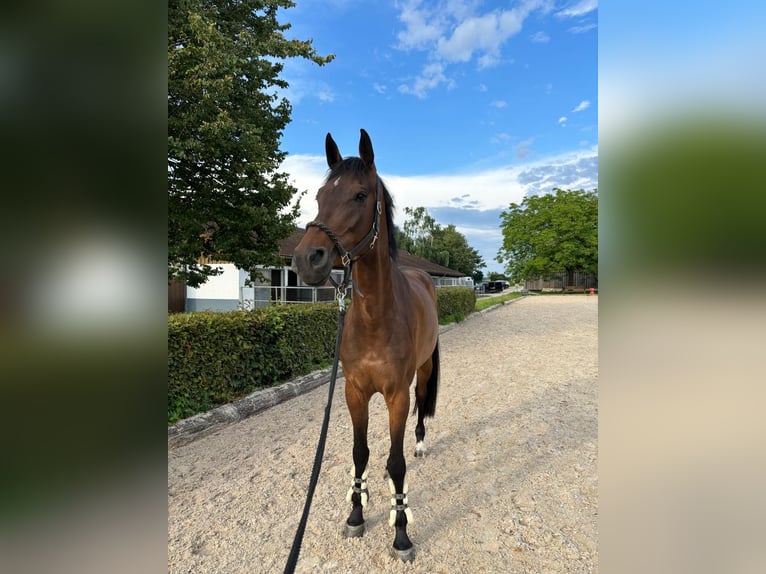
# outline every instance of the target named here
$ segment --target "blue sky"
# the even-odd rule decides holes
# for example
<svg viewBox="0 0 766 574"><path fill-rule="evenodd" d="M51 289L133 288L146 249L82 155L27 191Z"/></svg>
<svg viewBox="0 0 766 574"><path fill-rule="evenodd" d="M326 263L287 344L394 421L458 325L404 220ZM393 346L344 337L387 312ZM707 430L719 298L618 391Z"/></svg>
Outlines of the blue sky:
<svg viewBox="0 0 766 574"><path fill-rule="evenodd" d="M357 155L360 127L369 131L375 150L377 168L395 199L397 225L404 224L404 207L425 207L441 225L455 224L488 263L484 273L503 270L494 259L501 244L500 212L512 202L520 203L526 195L550 192L553 187L596 189L598 162L597 1L406 1L313 0L283 12L280 19L293 25L286 36L312 40L320 54L336 53L335 61L321 68L304 61L287 61L283 76L291 85L285 94L293 105L292 120L284 132L281 148L289 154L283 167L299 190L306 190L299 225L311 220L317 211L313 197L325 174L324 137L330 131L344 156Z"/></svg>

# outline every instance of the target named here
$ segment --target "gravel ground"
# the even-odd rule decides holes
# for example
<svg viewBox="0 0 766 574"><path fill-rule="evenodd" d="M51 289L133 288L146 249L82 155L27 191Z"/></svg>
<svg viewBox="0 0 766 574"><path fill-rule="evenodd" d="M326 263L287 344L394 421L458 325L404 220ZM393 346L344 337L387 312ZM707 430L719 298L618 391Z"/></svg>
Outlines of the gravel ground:
<svg viewBox="0 0 766 574"><path fill-rule="evenodd" d="M367 531L362 539L345 539L341 529L351 505L344 500L350 481L352 431L340 379L335 392L325 456L296 572L370 573L375 572L471 573L594 572L598 570L597 499L597 346L598 296L530 296L471 318L440 335L442 370L436 417L426 420L428 456L420 460L413 458L415 417L409 418L405 444L408 466L409 500L415 520L407 529L416 547L416 561L404 564L389 555L394 529L388 526L389 496L384 474L389 445L387 413L380 394L371 400L369 433L370 503L366 511ZM168 571L172 573L250 573L283 572L303 506L327 396L326 385L168 452Z"/></svg>

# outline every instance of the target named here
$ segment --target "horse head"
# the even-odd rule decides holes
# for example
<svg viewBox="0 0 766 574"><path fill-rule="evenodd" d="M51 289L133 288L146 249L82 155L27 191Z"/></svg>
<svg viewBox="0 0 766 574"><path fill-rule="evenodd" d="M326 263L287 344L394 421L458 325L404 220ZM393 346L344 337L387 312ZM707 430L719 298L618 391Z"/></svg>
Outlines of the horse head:
<svg viewBox="0 0 766 574"><path fill-rule="evenodd" d="M348 266L354 259L371 248L377 239L380 226L381 203L383 194L374 161L374 152L370 138L365 129L360 129L359 156L344 159L330 133L326 135L325 148L329 174L316 196L318 211L316 218L307 225L307 232L294 251L292 267L304 282L310 285L323 285L328 279L333 267Z"/></svg>

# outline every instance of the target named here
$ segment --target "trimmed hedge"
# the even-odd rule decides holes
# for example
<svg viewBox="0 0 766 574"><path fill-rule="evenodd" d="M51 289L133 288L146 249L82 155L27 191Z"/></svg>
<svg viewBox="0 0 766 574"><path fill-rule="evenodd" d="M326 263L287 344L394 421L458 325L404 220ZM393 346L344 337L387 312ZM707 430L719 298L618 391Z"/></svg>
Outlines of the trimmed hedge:
<svg viewBox="0 0 766 574"><path fill-rule="evenodd" d="M463 321L467 316L475 310L476 300L476 296L473 288L461 286L454 287L444 287L437 289L437 297L438 313L440 324Z"/></svg>
<svg viewBox="0 0 766 574"><path fill-rule="evenodd" d="M257 390L310 372L332 360L338 321L338 308L336 304L319 303L258 308L252 311L202 312L168 315L168 422L172 422L235 400Z"/></svg>
<svg viewBox="0 0 766 574"><path fill-rule="evenodd" d="M337 329L338 305L333 303L283 305L258 308L251 311L176 313L168 316L168 423L173 422L233 401L253 392L308 373L332 362ZM476 307L474 290L467 287L444 287L437 289L437 303L440 323L463 320Z"/></svg>

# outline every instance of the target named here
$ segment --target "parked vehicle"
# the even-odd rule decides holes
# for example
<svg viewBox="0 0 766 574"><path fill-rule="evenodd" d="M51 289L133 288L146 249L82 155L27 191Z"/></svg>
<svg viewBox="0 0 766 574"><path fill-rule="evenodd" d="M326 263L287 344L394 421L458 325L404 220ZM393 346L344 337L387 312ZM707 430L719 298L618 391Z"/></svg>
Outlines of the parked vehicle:
<svg viewBox="0 0 766 574"><path fill-rule="evenodd" d="M506 288L507 282L503 281L490 281L485 283L485 292L490 293L495 293L502 292Z"/></svg>

